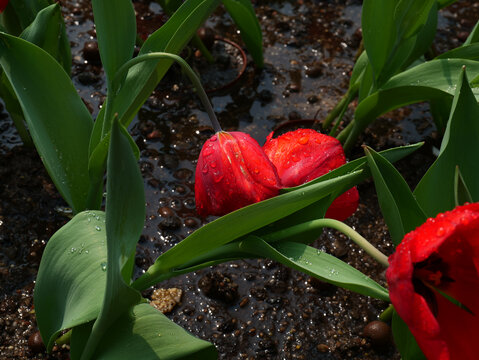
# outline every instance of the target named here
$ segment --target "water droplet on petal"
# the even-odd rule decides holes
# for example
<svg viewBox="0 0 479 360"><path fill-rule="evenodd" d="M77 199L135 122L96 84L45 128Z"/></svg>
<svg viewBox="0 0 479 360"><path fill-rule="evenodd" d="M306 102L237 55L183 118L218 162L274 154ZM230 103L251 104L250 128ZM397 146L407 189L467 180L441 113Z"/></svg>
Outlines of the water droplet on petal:
<svg viewBox="0 0 479 360"><path fill-rule="evenodd" d="M295 154L293 154L292 157L291 157L294 162L299 162L300 160L300 158Z"/></svg>
<svg viewBox="0 0 479 360"><path fill-rule="evenodd" d="M214 177L214 182L217 183L221 182L221 180L222 180L224 176L222 175L218 175L220 176Z"/></svg>
<svg viewBox="0 0 479 360"><path fill-rule="evenodd" d="M210 165L212 168L216 168L217 167L217 163L218 162L214 161L210 163Z"/></svg>
<svg viewBox="0 0 479 360"><path fill-rule="evenodd" d="M210 139L211 142L213 142L217 140L217 136L215 135L213 135Z"/></svg>
<svg viewBox="0 0 479 360"><path fill-rule="evenodd" d="M208 156L212 154L213 153L213 149L209 148L207 148L203 151L203 155L206 156Z"/></svg>
<svg viewBox="0 0 479 360"><path fill-rule="evenodd" d="M305 136L304 136L300 138L299 137L298 143L304 145L306 145L309 141L309 137Z"/></svg>
<svg viewBox="0 0 479 360"><path fill-rule="evenodd" d="M202 170L203 175L204 174L207 174L208 172L208 166L205 164Z"/></svg>
<svg viewBox="0 0 479 360"><path fill-rule="evenodd" d="M437 236L443 236L445 233L445 229L443 227L439 227L436 233Z"/></svg>

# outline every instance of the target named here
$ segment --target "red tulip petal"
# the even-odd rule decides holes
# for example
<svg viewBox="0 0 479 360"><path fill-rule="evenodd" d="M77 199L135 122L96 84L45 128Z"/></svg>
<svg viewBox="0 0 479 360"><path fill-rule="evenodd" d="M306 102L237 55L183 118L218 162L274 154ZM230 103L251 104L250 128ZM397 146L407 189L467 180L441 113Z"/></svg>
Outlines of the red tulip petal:
<svg viewBox="0 0 479 360"><path fill-rule="evenodd" d="M220 132L205 142L199 157L195 177L195 197L198 214L202 216L213 215L223 215L245 206L268 198L278 194L281 184L275 168L266 156L257 142L248 135L243 133L235 132L230 133Z"/></svg>
<svg viewBox="0 0 479 360"><path fill-rule="evenodd" d="M428 359L476 359L475 340L479 335L478 317L479 307L479 204L475 203L458 207L451 211L439 215L434 219L430 219L415 230L407 234L395 253L389 257L390 266L386 273L390 291L390 298L398 313L408 325ZM466 306L472 314L450 301L434 289L438 289ZM421 285L429 292L429 297L419 292Z"/></svg>
<svg viewBox="0 0 479 360"><path fill-rule="evenodd" d="M2 13L5 9L8 4L9 0L0 0L0 13Z"/></svg>
<svg viewBox="0 0 479 360"><path fill-rule="evenodd" d="M357 188L353 187L342 194L335 199L329 207L326 212L325 217L335 219L341 221L345 220L355 212L358 206L359 202L359 194Z"/></svg>
<svg viewBox="0 0 479 360"><path fill-rule="evenodd" d="M268 136L263 148L269 158L276 167L283 186L288 187L294 187L310 181L333 170L346 163L346 161L343 149L339 141L333 137L321 134L311 129L299 129L294 131L286 133L278 137L273 139L273 132ZM326 212L326 217L336 219L342 221L349 217L357 208L359 201L359 195L355 187L336 198Z"/></svg>

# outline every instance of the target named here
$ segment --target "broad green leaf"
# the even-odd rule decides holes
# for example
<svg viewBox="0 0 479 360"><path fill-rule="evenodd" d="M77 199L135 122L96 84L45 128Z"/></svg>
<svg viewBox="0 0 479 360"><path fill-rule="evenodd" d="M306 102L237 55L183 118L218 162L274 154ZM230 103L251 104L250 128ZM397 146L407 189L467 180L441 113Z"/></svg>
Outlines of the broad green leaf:
<svg viewBox="0 0 479 360"><path fill-rule="evenodd" d="M136 37L136 23L135 12L131 0L92 0L92 5L99 48L101 59L108 81L111 82L115 74L121 65L130 60L133 54Z"/></svg>
<svg viewBox="0 0 479 360"><path fill-rule="evenodd" d="M403 69L410 66L414 61L416 61L429 50L434 40L436 34L438 18L438 9L437 4L435 1L430 10L429 15L425 24L415 36L415 44L409 55L409 58L405 61L403 65Z"/></svg>
<svg viewBox="0 0 479 360"><path fill-rule="evenodd" d="M467 202L471 203L473 202L472 197L468 188L464 181L464 179L462 175L458 166L456 166L456 169L454 179L454 187L455 205L457 206L462 205Z"/></svg>
<svg viewBox="0 0 479 360"><path fill-rule="evenodd" d="M431 9L436 2L436 0L424 0L420 1L414 0L399 0L395 9L394 15L397 34L397 38L401 40L409 38L418 32L426 24Z"/></svg>
<svg viewBox="0 0 479 360"><path fill-rule="evenodd" d="M355 115L354 124L350 133L344 145L345 149L350 149L358 135L372 122L378 117L383 114L394 109L413 103L435 99L442 99L445 95L453 97L456 87L456 82L463 66L467 68L472 77L479 76L479 61L460 59L440 59L421 64L399 74L393 77L376 92L361 101L356 110Z"/></svg>
<svg viewBox="0 0 479 360"><path fill-rule="evenodd" d="M42 48L55 58L62 66L67 74L70 74L71 68L71 55L70 44L66 33L66 29L60 7L58 3L46 7L39 12L38 13L34 21L23 31L20 37Z"/></svg>
<svg viewBox="0 0 479 360"><path fill-rule="evenodd" d="M22 30L24 29L33 22L37 14L44 8L53 3L49 0L9 0L9 6L15 13L17 17Z"/></svg>
<svg viewBox="0 0 479 360"><path fill-rule="evenodd" d="M403 360L427 360L418 345L415 339L406 324L399 316L395 310L392 317L392 329L393 333L394 341L400 353Z"/></svg>
<svg viewBox="0 0 479 360"><path fill-rule="evenodd" d="M31 136L48 172L59 191L75 213L84 210L89 186L88 171L88 146L93 123L89 112L73 86L69 77L57 62L48 53L36 46L24 40L5 34L0 34L0 63L14 89L23 111Z"/></svg>
<svg viewBox="0 0 479 360"><path fill-rule="evenodd" d="M479 43L476 42L471 44L462 46L449 51L440 55L435 58L437 59L446 59L459 58L473 60L479 60Z"/></svg>
<svg viewBox="0 0 479 360"><path fill-rule="evenodd" d="M240 34L256 65L261 68L264 66L263 57L262 34L261 28L250 0L222 0L225 7L240 31Z"/></svg>
<svg viewBox="0 0 479 360"><path fill-rule="evenodd" d="M274 197L242 208L215 220L197 230L171 249L161 255L142 277L135 281L135 288L144 289L156 283L163 273L167 272L205 253L230 242L295 212L327 196L344 183L350 184L356 177L361 175L361 170L316 184L312 184L303 188Z"/></svg>
<svg viewBox="0 0 479 360"><path fill-rule="evenodd" d="M106 283L106 267L107 253L105 241L106 237L104 212L98 211L87 211L78 214L51 237L43 253L35 286L34 299L37 323L47 350L51 350L55 340L61 330L68 329L88 322L96 318L100 310Z"/></svg>
<svg viewBox="0 0 479 360"><path fill-rule="evenodd" d="M270 244L258 237L251 236L246 240L241 242L239 248L261 257L272 259L294 269L298 270L327 282L353 291L358 293L387 301L389 301L388 291L378 284L373 280L344 262L328 254L317 249L300 243L284 241Z"/></svg>
<svg viewBox="0 0 479 360"><path fill-rule="evenodd" d="M187 0L183 4L161 28L153 33L145 42L140 51L140 55L152 52L166 52L178 54L189 41L199 27L218 5L221 0ZM124 83L120 90L113 106L113 113L119 113L120 123L126 126L130 123L134 116L162 78L172 63L169 59L158 63L154 62L145 62L132 67L128 73Z"/></svg>
<svg viewBox="0 0 479 360"><path fill-rule="evenodd" d="M102 360L123 360L135 359L150 360L162 359L166 360L193 359L217 359L218 354L215 348L211 343L196 338L170 320L160 312L148 304L143 303L135 306L129 312L122 314L111 327L108 333L101 341L102 346L95 355L95 359Z"/></svg>
<svg viewBox="0 0 479 360"><path fill-rule="evenodd" d="M365 148L365 151L371 173L372 173L381 210L394 243L398 245L406 234L425 222L427 218L414 197L408 185L399 172L382 156L370 148Z"/></svg>
<svg viewBox="0 0 479 360"><path fill-rule="evenodd" d="M479 21L478 21L471 32L466 40L463 45L464 46L471 45L471 44L479 42Z"/></svg>
<svg viewBox="0 0 479 360"><path fill-rule="evenodd" d="M373 70L374 78L377 79L385 66L396 42L396 32L394 20L394 14L397 1L390 0L386 1L382 0L364 0L363 4L361 20L363 35L364 46Z"/></svg>
<svg viewBox="0 0 479 360"><path fill-rule="evenodd" d="M427 215L433 217L442 212L455 208L454 186L455 168L459 166L464 181L467 185L473 201L479 201L479 173L477 169L477 160L479 156L479 113L479 106L469 86L464 69L460 74L447 128L441 146L440 154L416 187L414 194Z"/></svg>
<svg viewBox="0 0 479 360"><path fill-rule="evenodd" d="M110 145L108 155L106 217L107 251L107 278L105 294L102 307L99 315L93 326L90 336L80 359L91 359L97 350L98 344L108 338L107 334L112 330L111 326L120 318L128 313L132 306L138 304L141 300L140 293L128 286L131 279L124 279L122 275L122 268L135 251L137 242L142 231L145 218L145 201L142 177L135 157L131 149L130 143L120 128L121 124L115 119L112 127Z"/></svg>

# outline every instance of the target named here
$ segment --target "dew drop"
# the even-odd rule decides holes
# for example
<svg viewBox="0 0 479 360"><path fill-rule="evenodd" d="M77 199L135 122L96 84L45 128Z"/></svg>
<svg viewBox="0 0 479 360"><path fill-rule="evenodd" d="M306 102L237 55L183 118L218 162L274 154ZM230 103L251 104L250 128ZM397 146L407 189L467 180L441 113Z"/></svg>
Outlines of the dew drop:
<svg viewBox="0 0 479 360"><path fill-rule="evenodd" d="M223 175L218 175L220 176L214 177L214 182L217 183L221 182L224 177Z"/></svg>
<svg viewBox="0 0 479 360"><path fill-rule="evenodd" d="M203 175L204 174L207 174L208 172L208 166L205 164L202 170Z"/></svg>
<svg viewBox="0 0 479 360"><path fill-rule="evenodd" d="M210 163L210 165L212 168L216 168L217 167L217 163L218 162L214 161Z"/></svg>
<svg viewBox="0 0 479 360"><path fill-rule="evenodd" d="M102 271L106 271L107 267L107 262L103 262L100 264L101 268Z"/></svg>
<svg viewBox="0 0 479 360"><path fill-rule="evenodd" d="M85 250L84 254L85 252L85 254L89 254L89 250Z"/></svg>
<svg viewBox="0 0 479 360"><path fill-rule="evenodd" d="M203 151L203 155L206 156L210 156L213 152L213 150L209 147L207 148Z"/></svg>
<svg viewBox="0 0 479 360"><path fill-rule="evenodd" d="M436 233L437 236L443 236L445 233L445 229L443 227L439 227Z"/></svg>
<svg viewBox="0 0 479 360"><path fill-rule="evenodd" d="M305 136L304 136L300 138L299 137L298 143L304 145L305 145L309 142L309 138Z"/></svg>
<svg viewBox="0 0 479 360"><path fill-rule="evenodd" d="M95 226L95 230L100 231L101 231L101 227L99 226Z"/></svg>
<svg viewBox="0 0 479 360"><path fill-rule="evenodd" d="M213 142L217 140L217 136L215 135L213 135L210 139L211 142Z"/></svg>
<svg viewBox="0 0 479 360"><path fill-rule="evenodd" d="M76 248L72 247L70 250L71 254L72 253L76 252Z"/></svg>

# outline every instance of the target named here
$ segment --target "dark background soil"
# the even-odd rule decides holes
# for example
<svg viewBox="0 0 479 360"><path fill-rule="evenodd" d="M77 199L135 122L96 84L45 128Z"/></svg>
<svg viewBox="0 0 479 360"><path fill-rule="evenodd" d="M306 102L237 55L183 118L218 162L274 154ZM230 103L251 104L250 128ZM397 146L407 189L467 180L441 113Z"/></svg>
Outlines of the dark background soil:
<svg viewBox="0 0 479 360"><path fill-rule="evenodd" d="M375 320L387 304L321 282L269 260L247 260L225 264L169 280L156 287L175 287L183 290L182 302L167 316L199 337L211 341L217 346L221 359L399 359L391 341L380 347L363 333L364 326ZM212 102L224 129L245 131L251 134L262 144L272 128L289 119L312 119L318 110L318 119L324 118L345 91L360 39L360 17L361 1L258 1L254 2L264 35L265 69L259 70L249 61L244 76L233 87L211 94ZM32 334L37 331L32 298L35 278L43 248L52 234L68 221L62 200L54 188L35 151L22 146L8 115L1 106L0 119L0 359L68 359L68 348L56 350L47 356ZM203 143L213 132L190 85L174 67L140 111L130 128L141 151L140 165L144 177L147 202L147 222L138 246L136 275L147 269L158 256L207 221L197 216L194 203L194 178L195 162ZM433 160L432 147L439 144L426 103L392 112L374 123L359 140L350 158L360 156L362 142L378 150L426 139L426 146L396 165L413 187ZM96 115L106 92L103 74L94 45L95 35L88 1L62 0L73 52L72 79L92 113ZM358 186L361 198L358 210L347 222L385 253L390 254L393 250L387 230L380 214L372 181L368 181ZM439 52L458 46L465 39L479 17L479 5L472 1L461 1L441 12L436 47ZM385 285L383 269L343 236L333 231L327 231L312 245L338 257ZM140 32L148 32L167 20L157 5L145 0L135 2ZM242 43L229 17L220 9L206 23L220 35ZM352 117L351 108L346 115L346 121Z"/></svg>

